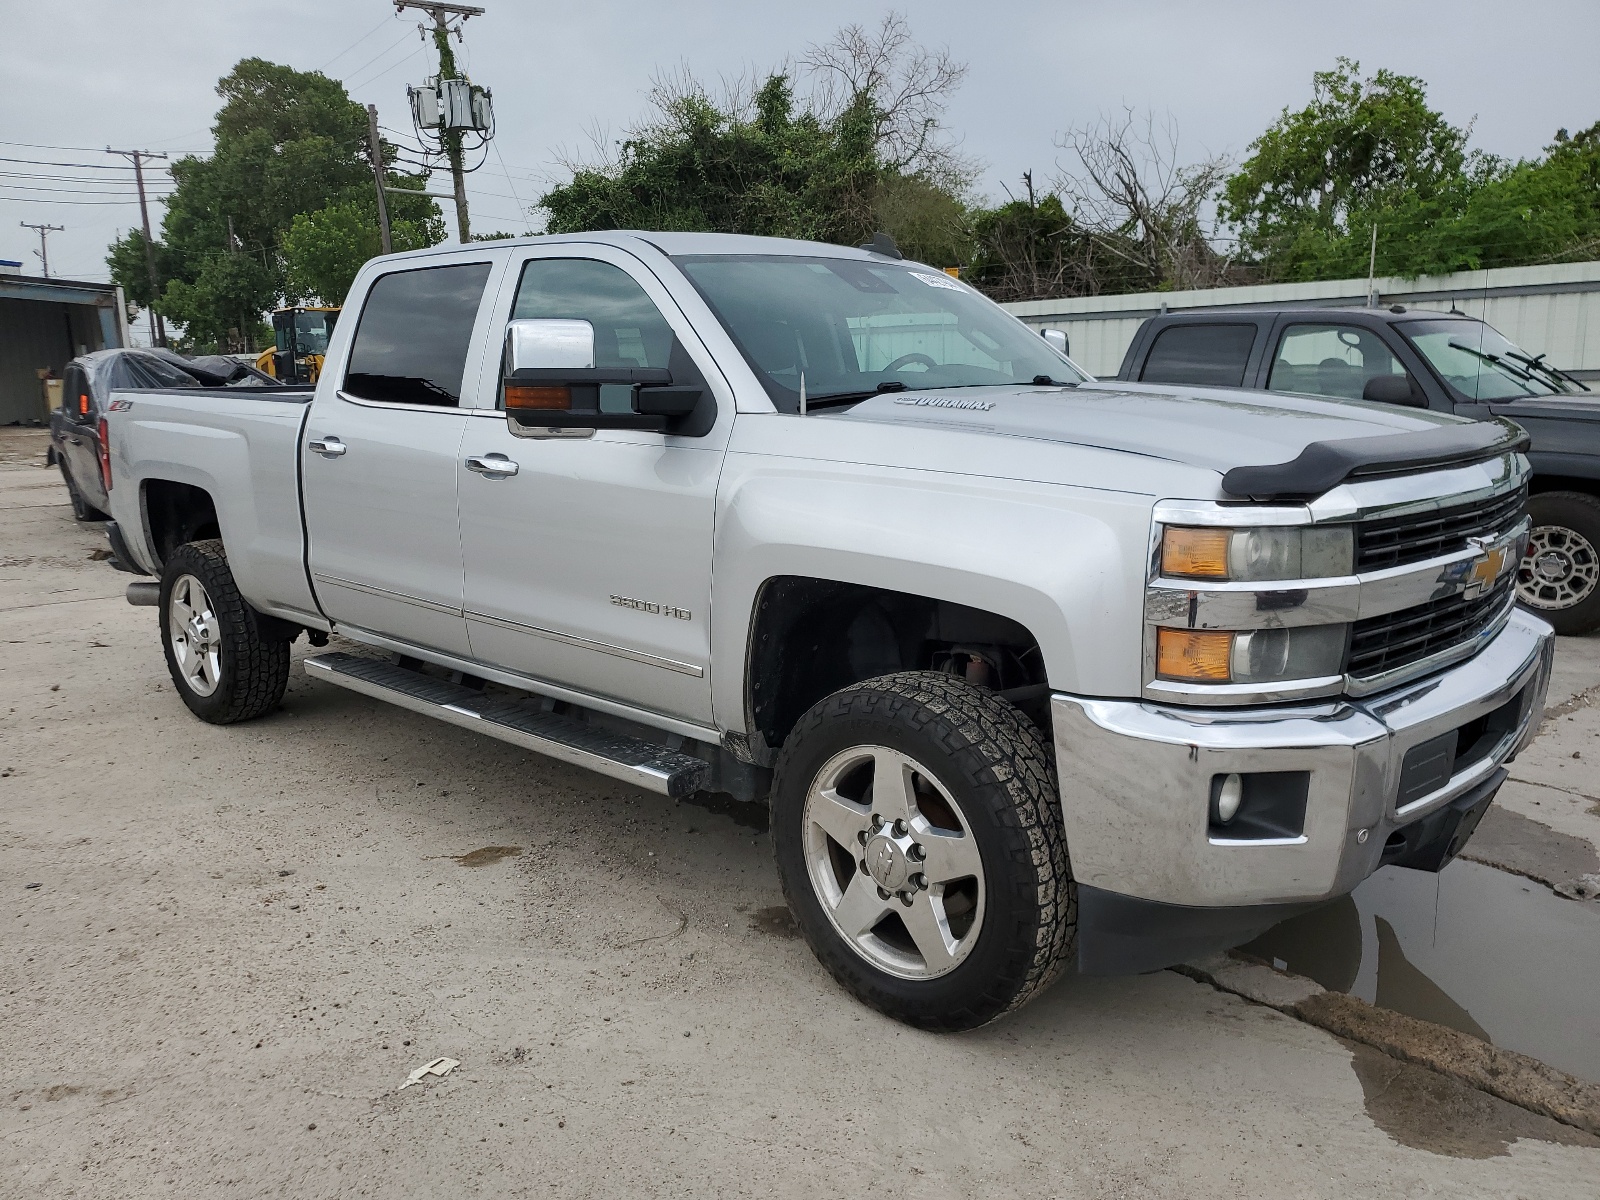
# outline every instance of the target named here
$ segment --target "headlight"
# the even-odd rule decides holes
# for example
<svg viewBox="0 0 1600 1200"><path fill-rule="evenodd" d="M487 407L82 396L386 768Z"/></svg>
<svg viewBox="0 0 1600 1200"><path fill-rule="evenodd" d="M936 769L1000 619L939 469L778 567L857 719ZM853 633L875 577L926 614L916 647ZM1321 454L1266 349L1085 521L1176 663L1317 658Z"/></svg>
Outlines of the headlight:
<svg viewBox="0 0 1600 1200"><path fill-rule="evenodd" d="M1348 576L1353 569L1353 535L1350 526L1226 528L1169 526L1163 529L1161 549L1161 574L1168 577L1236 581L1319 579Z"/></svg>
<svg viewBox="0 0 1600 1200"><path fill-rule="evenodd" d="M1236 632L1162 628L1157 631L1157 678L1181 682L1225 684L1261 683L1331 677L1342 673L1348 627L1344 624L1266 629Z"/></svg>

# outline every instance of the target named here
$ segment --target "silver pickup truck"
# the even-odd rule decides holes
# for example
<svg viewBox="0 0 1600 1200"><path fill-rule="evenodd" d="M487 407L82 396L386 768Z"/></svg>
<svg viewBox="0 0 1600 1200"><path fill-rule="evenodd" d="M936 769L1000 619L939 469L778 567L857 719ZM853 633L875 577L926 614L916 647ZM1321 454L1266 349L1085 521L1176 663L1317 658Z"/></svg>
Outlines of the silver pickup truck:
<svg viewBox="0 0 1600 1200"><path fill-rule="evenodd" d="M283 695L294 639L347 646L303 659L311 676L676 798L706 789L769 805L777 871L801 931L840 984L883 1012L928 1029L971 1028L1021 1005L1066 966L1097 974L1149 970L1241 943L1284 917L1346 893L1384 863L1437 870L1461 849L1541 715L1553 641L1548 625L1514 608L1513 577L1527 533L1525 436L1515 425L1377 405L1206 388L1095 383L1054 346L952 277L903 260L883 238L864 248L705 234L602 233L445 248L373 260L355 281L314 396L120 391L107 416L113 551L137 574L129 599L157 606L168 669L183 700L199 718L225 724L269 712Z"/></svg>

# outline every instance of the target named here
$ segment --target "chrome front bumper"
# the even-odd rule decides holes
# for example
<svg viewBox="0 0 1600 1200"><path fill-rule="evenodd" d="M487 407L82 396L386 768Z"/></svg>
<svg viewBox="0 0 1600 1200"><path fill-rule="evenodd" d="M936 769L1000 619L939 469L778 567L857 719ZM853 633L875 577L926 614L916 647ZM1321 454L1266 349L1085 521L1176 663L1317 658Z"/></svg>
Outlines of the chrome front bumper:
<svg viewBox="0 0 1600 1200"><path fill-rule="evenodd" d="M1155 703L1053 695L1052 712L1065 828L1075 877L1081 885L1140 900L1194 907L1274 905L1331 899L1351 890L1380 866L1390 835L1437 811L1494 776L1529 741L1542 713L1553 654L1553 631L1542 621L1519 610L1479 654L1459 666L1377 695L1318 704L1235 710L1183 708ZM1241 840L1221 835L1210 822L1211 785L1218 775L1301 771L1309 774L1303 831L1297 836ZM1407 752L1522 698L1517 719L1482 758L1461 766L1436 788L1399 806L1397 798Z"/></svg>

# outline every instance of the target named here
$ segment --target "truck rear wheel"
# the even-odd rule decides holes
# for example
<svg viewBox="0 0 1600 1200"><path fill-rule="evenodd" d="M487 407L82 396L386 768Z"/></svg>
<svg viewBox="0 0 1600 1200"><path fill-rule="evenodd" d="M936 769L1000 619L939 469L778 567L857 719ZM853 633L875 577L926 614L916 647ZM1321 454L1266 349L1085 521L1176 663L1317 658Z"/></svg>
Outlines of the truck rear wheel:
<svg viewBox="0 0 1600 1200"><path fill-rule="evenodd" d="M159 608L162 639L169 672L183 701L196 716L213 724L229 724L258 717L278 707L286 688L290 662L289 642L263 638L259 616L237 591L221 541L209 540L182 545L166 561L162 577Z"/></svg>
<svg viewBox="0 0 1600 1200"><path fill-rule="evenodd" d="M69 497L75 519L82 522L103 521L108 520L109 516L87 503L70 473L67 464L64 460L58 460L65 483L69 493Z"/></svg>
<svg viewBox="0 0 1600 1200"><path fill-rule="evenodd" d="M1557 633L1567 635L1585 634L1600 626L1600 499L1579 492L1562 491L1535 494L1528 503L1532 526L1529 545L1518 571L1517 588L1520 603L1551 623Z"/></svg>
<svg viewBox="0 0 1600 1200"><path fill-rule="evenodd" d="M932 672L908 672L871 679L827 696L804 715L788 738L778 762L771 806L776 862L786 898L803 934L819 960L847 990L880 1012L924 1029L950 1031L978 1027L1023 1004L1044 988L1068 961L1076 926L1076 907L1049 747L1038 731L1014 706L956 677Z"/></svg>

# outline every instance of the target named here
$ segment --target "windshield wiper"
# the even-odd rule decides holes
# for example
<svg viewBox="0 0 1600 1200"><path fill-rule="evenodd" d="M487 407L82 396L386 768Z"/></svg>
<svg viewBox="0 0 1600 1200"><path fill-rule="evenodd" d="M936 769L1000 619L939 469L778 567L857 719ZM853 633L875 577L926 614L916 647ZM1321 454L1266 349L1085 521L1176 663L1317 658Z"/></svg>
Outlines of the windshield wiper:
<svg viewBox="0 0 1600 1200"><path fill-rule="evenodd" d="M1547 352L1532 357L1508 351L1506 357L1524 363L1531 369L1537 370L1553 379L1569 381L1585 391L1590 390L1585 383L1569 373L1543 361L1546 357Z"/></svg>
<svg viewBox="0 0 1600 1200"><path fill-rule="evenodd" d="M1075 388L1079 386L1079 381L1068 381L1055 379L1048 375L1042 374L1033 377L1031 382L1035 386L1054 386L1068 388Z"/></svg>
<svg viewBox="0 0 1600 1200"><path fill-rule="evenodd" d="M906 385L899 381L884 381L871 390L829 394L818 397L806 397L806 407L808 411L824 408L836 407L859 402L879 394L906 390Z"/></svg>
<svg viewBox="0 0 1600 1200"><path fill-rule="evenodd" d="M1447 343L1450 347L1469 354L1489 363L1496 368L1513 377L1528 383L1536 383L1532 374L1508 362L1501 356L1471 347L1452 339Z"/></svg>

